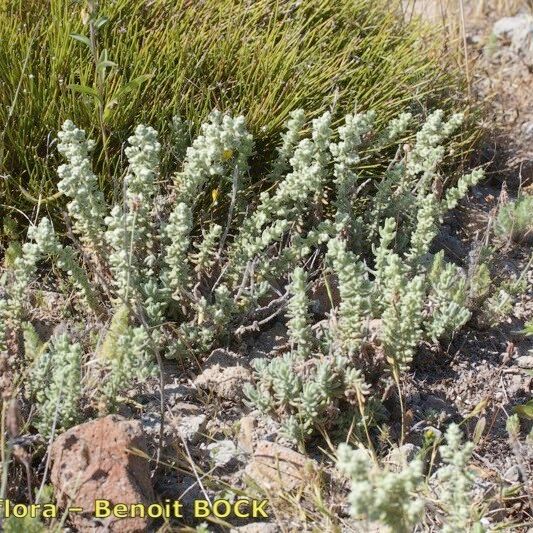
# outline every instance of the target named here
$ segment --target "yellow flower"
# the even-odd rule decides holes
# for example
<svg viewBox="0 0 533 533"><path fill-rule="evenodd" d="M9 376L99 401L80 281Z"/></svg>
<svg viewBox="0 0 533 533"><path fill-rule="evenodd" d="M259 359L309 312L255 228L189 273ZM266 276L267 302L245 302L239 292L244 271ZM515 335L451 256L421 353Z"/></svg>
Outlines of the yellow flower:
<svg viewBox="0 0 533 533"><path fill-rule="evenodd" d="M218 205L218 199L220 192L219 188L217 187L211 191L212 201L212 205Z"/></svg>
<svg viewBox="0 0 533 533"><path fill-rule="evenodd" d="M227 149L223 152L222 157L222 159L223 161L227 161L232 158L233 154L233 150L229 149Z"/></svg>

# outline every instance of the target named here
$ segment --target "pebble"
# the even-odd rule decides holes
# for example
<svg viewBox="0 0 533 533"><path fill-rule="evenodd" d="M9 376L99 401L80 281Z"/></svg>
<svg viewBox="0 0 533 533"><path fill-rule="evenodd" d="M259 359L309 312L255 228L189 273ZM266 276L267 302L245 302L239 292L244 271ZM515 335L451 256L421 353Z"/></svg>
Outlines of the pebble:
<svg viewBox="0 0 533 533"><path fill-rule="evenodd" d="M526 369L533 369L533 355L530 355L526 356L521 356L516 359L516 363L519 368Z"/></svg>
<svg viewBox="0 0 533 533"><path fill-rule="evenodd" d="M215 467L230 467L236 465L242 457L242 454L231 440L227 439L208 444L207 449Z"/></svg>

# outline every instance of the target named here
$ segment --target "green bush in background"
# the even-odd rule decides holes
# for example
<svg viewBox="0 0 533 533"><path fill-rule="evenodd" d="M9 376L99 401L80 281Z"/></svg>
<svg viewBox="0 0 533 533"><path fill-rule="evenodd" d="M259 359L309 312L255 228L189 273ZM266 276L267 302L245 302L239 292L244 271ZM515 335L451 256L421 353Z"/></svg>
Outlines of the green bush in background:
<svg viewBox="0 0 533 533"><path fill-rule="evenodd" d="M356 101L360 109L375 109L380 125L407 108L421 114L429 101L447 110L454 109L459 77L443 66L437 52L439 39L419 23L406 24L390 0L261 0L257 1L229 0L159 0L154 2L131 0L31 0L0 0L0 170L4 205L27 211L36 198L46 198L55 191L57 159L55 133L66 118L72 119L98 141L96 167L104 179L122 169L124 143L134 124L148 123L162 133L163 146L171 141L171 117L176 114L190 121L193 130L213 108L246 115L247 123L261 147L271 148L291 110L303 106L312 117L333 106L338 117L352 110ZM163 150L166 170L177 164L172 150Z"/></svg>

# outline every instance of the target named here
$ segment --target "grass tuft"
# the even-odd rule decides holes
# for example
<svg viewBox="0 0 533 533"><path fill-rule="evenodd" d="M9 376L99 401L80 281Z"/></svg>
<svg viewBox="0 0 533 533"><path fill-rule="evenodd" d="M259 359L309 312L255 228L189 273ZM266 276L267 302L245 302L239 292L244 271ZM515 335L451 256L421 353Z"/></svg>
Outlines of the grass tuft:
<svg viewBox="0 0 533 533"><path fill-rule="evenodd" d="M213 108L244 115L263 155L277 137L290 111L303 106L313 117L332 107L339 118L355 108L376 110L379 125L407 109L423 115L427 104L450 110L454 107L461 74L442 68L438 36L419 22L404 23L399 9L393 9L389 0L306 0L296 3L285 0L227 0L135 2L128 0L78 2L68 0L2 0L0 8L0 167L5 203L25 211L40 198L39 206L56 205L57 196L51 196L57 179L55 169L59 161L55 148L55 133L68 117L98 140L96 168L104 180L123 169L123 145L134 124L147 123L161 131L163 142L170 143L172 115L179 114L197 126ZM178 166L172 150L164 150L163 164L167 172ZM465 109L463 101L456 106Z"/></svg>

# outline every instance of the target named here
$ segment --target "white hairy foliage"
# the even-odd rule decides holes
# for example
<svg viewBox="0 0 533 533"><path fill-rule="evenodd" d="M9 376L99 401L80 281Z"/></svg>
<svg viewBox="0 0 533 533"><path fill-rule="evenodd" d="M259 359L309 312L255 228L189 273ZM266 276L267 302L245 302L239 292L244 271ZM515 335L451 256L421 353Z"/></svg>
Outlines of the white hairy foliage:
<svg viewBox="0 0 533 533"><path fill-rule="evenodd" d="M159 189L166 177L159 175L160 144L155 129L138 125L125 151L128 162L119 200L109 211L91 166L90 152L94 144L69 120L59 134L59 149L67 161L59 169L59 189L68 199L67 208L77 242L64 246L47 218L31 229L12 270L3 277L5 296L0 301L2 349L9 325L28 314L26 291L36 279L40 261L50 261L65 273L86 305L85 316L107 320L122 308L127 326L114 342L116 356L103 363L100 389L109 407L123 390L152 373L151 358L162 349L169 357L208 353L217 340L257 329L287 311L292 352L256 367L257 387L246 387L250 402L266 412L276 413L289 436L299 441L318 427L335 421L327 414L345 400L363 408L358 424L374 418L372 397L361 362L365 352L379 349L397 372L408 367L419 344L451 334L468 319L467 286L463 273L448 265L431 268L430 246L443 213L454 206L483 175L477 170L462 177L441 202L430 190L446 151L444 142L462 120L458 114L446 121L442 112L432 113L417 134L413 147L398 150L375 197L366 193L370 188L366 161L360 156L367 147L377 151L405 135L413 116L407 113L390 122L383 132L373 132L373 112L350 114L336 130L329 111L311 121L309 135L303 136L306 115L299 110L292 113L272 170L266 176L274 185L255 197L247 196L253 141L243 119L214 111L189 147L183 150L190 126L175 118L176 159L182 162L167 191ZM329 333L319 339L305 286L322 278L325 268L339 297L339 305L329 312ZM201 209L210 190L223 190L231 182L228 217L217 220ZM369 321L381 324L374 336L369 338ZM280 282L290 284L282 293ZM364 199L358 197L366 186Z"/></svg>
<svg viewBox="0 0 533 533"><path fill-rule="evenodd" d="M350 508L353 516L386 526L390 532L410 532L418 524L427 505L434 507L436 502L444 513L439 517L442 522L439 530L445 533L485 531L480 522L481 508L473 497L473 489L475 478L469 467L474 447L472 442L463 443L461 429L455 424L450 424L445 436L446 443L440 446L439 450L443 463L431 477L433 493L423 477L423 462L417 458L408 463L404 462L391 471L382 466L364 449L354 449L345 444L339 445L337 453L337 465L340 471L348 477L351 483L351 491L349 496Z"/></svg>
<svg viewBox="0 0 533 533"><path fill-rule="evenodd" d="M40 355L31 371L28 383L35 396L38 420L37 426L41 434L46 437L50 437L53 433L73 426L79 418L80 408L79 402L82 396L81 376L82 354L81 346L77 343L69 343L68 335L64 334L52 340L47 351Z"/></svg>

